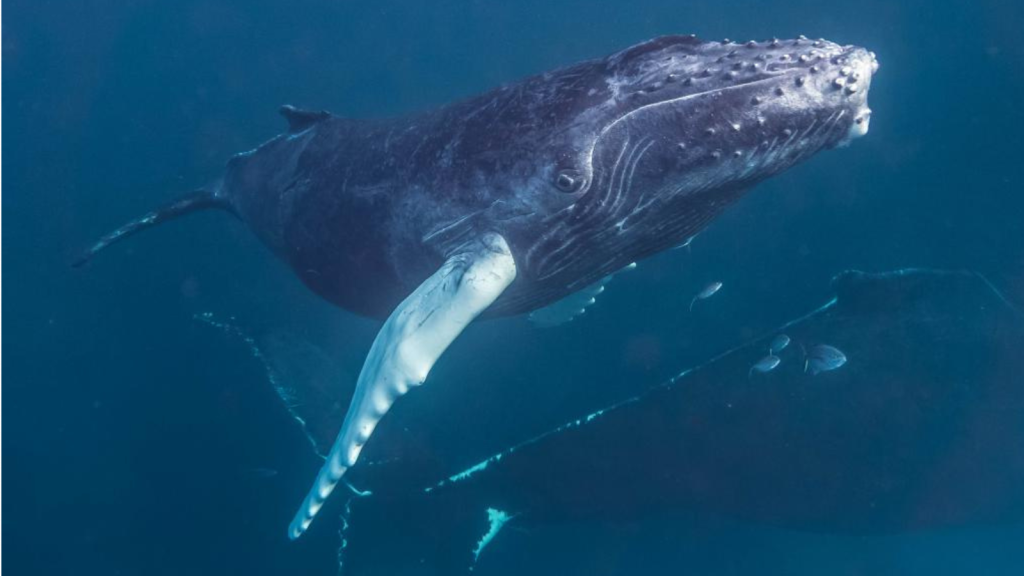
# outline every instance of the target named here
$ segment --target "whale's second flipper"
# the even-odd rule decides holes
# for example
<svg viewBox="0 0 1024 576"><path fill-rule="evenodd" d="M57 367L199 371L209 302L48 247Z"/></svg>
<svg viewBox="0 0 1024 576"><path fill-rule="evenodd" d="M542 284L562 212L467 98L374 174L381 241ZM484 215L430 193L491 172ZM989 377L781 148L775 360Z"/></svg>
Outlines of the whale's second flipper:
<svg viewBox="0 0 1024 576"><path fill-rule="evenodd" d="M434 363L466 326L495 301L516 277L516 266L506 241L498 234L489 234L459 250L397 307L386 321L372 345L357 382L355 391L340 431L314 484L290 525L289 534L292 539L298 538L307 528L345 472L355 463L363 446L380 420L395 401L412 387L423 383Z"/></svg>
<svg viewBox="0 0 1024 576"><path fill-rule="evenodd" d="M608 285L614 278L616 274L611 274L588 286L545 307L534 311L529 314L528 319L535 325L542 328L548 328L561 325L570 322L585 313L587 308L594 305L597 297L603 293ZM631 263L618 272L636 269L636 263Z"/></svg>

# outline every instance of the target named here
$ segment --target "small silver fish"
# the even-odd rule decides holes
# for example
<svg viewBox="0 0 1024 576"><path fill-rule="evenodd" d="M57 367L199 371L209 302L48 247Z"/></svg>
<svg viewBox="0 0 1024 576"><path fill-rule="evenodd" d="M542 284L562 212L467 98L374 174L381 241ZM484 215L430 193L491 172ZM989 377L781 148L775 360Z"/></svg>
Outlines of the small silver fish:
<svg viewBox="0 0 1024 576"><path fill-rule="evenodd" d="M776 355L783 350L787 348L791 341L790 337L785 334L780 334L773 338L770 344L769 353L773 355Z"/></svg>
<svg viewBox="0 0 1024 576"><path fill-rule="evenodd" d="M696 301L706 299L712 296L722 288L723 282L717 281L709 284L696 295L691 301L689 308L691 312Z"/></svg>
<svg viewBox="0 0 1024 576"><path fill-rule="evenodd" d="M805 359L805 366L804 371L809 372L812 376L822 372L831 371L840 368L847 362L847 358L843 352L833 346L821 344L813 347L808 353Z"/></svg>
<svg viewBox="0 0 1024 576"><path fill-rule="evenodd" d="M274 477L278 475L278 471L276 469L264 467L255 467L247 470L247 473L252 476L260 478L270 478Z"/></svg>
<svg viewBox="0 0 1024 576"><path fill-rule="evenodd" d="M754 372L765 373L772 371L781 363L781 359L773 354L769 354L761 359L753 365L748 373L748 378L752 376Z"/></svg>

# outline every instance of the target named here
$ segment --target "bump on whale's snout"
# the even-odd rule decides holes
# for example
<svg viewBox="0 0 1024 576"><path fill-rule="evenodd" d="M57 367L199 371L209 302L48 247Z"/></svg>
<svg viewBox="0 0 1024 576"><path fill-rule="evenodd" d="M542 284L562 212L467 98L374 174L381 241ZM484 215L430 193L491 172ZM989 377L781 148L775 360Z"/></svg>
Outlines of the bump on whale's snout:
<svg viewBox="0 0 1024 576"><path fill-rule="evenodd" d="M810 146L817 140L826 148L846 146L851 141L867 134L872 113L868 105L868 95L874 75L880 66L874 53L862 47L850 45L844 46L822 39L812 41L802 37L794 41L783 43L787 50L768 56L767 73L776 75L769 82L769 92L756 95L751 101L760 107L759 116L772 126L768 131L787 134L791 131L802 135L794 144L805 147ZM831 126L835 129L815 130L815 126Z"/></svg>
<svg viewBox="0 0 1024 576"><path fill-rule="evenodd" d="M769 71L782 72L776 79L773 94L761 99L770 106L774 96L778 96L776 107L770 108L769 115L773 113L781 120L780 126L785 125L799 131L801 122L795 119L803 111L814 113L822 121L844 125L846 130L833 134L825 147L844 146L854 139L867 134L872 113L868 105L868 95L873 76L880 66L874 53L862 47L850 45L843 46L821 39L812 42L802 37L792 42L790 51L776 56L767 67Z"/></svg>
<svg viewBox="0 0 1024 576"><path fill-rule="evenodd" d="M879 63L874 53L858 47L847 47L844 55L838 57L839 73L833 81L833 89L841 92L845 96L849 98L854 106L853 121L848 132L845 142L866 135L868 131L871 117L871 111L867 104L867 96L873 75L879 68Z"/></svg>

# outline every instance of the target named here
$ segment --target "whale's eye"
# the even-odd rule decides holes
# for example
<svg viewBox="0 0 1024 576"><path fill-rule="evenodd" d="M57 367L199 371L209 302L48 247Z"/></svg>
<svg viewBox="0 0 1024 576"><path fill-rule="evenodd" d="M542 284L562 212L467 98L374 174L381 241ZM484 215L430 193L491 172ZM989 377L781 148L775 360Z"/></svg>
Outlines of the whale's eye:
<svg viewBox="0 0 1024 576"><path fill-rule="evenodd" d="M567 193L571 193L580 189L583 183L583 177L573 170L563 170L558 173L555 182L556 187L561 191Z"/></svg>

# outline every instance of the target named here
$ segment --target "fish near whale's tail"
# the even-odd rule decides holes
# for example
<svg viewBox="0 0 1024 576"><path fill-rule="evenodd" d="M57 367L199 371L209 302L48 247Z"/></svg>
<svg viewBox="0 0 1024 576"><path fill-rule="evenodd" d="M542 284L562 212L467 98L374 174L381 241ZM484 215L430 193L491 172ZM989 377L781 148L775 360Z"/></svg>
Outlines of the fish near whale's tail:
<svg viewBox="0 0 1024 576"><path fill-rule="evenodd" d="M131 221L102 237L71 263L73 268L80 268L90 261L96 254L111 245L137 233L176 218L199 211L210 209L219 209L234 213L233 209L226 199L211 190L205 189L200 189L184 195L142 216Z"/></svg>

